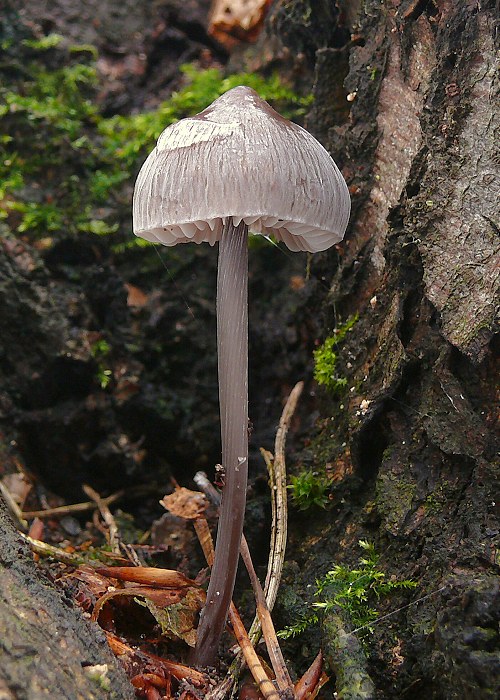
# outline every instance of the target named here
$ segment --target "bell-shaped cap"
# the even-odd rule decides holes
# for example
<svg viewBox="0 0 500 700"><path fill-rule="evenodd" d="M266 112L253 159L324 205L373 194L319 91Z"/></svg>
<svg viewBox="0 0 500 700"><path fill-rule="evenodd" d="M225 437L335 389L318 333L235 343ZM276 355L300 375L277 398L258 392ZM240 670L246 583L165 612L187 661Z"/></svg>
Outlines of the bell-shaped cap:
<svg viewBox="0 0 500 700"><path fill-rule="evenodd" d="M135 234L148 240L170 246L180 242L215 243L221 234L223 218L232 217L236 226L243 219L254 233L272 234L294 251L316 252L326 249L343 238L350 214L350 199L346 183L330 155L309 132L281 116L251 88L240 86L227 92L196 116L184 119L166 128L159 138L156 146L143 165L136 181L133 205L133 222Z"/></svg>

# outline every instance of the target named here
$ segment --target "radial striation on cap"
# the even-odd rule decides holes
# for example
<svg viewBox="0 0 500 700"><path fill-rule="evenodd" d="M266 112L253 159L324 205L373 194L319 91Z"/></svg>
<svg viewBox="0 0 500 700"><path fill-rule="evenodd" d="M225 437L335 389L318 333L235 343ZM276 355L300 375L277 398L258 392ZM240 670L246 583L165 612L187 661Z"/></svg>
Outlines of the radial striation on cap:
<svg viewBox="0 0 500 700"><path fill-rule="evenodd" d="M294 251L318 252L328 248L343 238L350 214L350 197L345 181L330 155L309 132L281 116L251 88L241 86L228 91L199 114L182 120L166 128L139 172L134 192L133 213L134 234L143 238L169 246L190 241L198 243L207 242L212 245L220 238L223 218L232 217L236 226L243 219L253 233L271 234Z"/></svg>

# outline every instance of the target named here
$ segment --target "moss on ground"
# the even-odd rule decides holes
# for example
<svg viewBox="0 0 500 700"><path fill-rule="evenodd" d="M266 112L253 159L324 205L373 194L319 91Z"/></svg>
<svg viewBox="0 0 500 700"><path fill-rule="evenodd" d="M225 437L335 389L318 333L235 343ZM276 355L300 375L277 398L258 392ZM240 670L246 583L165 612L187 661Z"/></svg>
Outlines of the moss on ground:
<svg viewBox="0 0 500 700"><path fill-rule="evenodd" d="M86 233L99 236L112 234L116 252L121 252L129 239L131 245L148 245L130 238L129 214L132 183L140 163L165 127L186 116L198 112L227 90L242 84L252 87L289 118L300 119L311 99L298 96L281 82L277 75L265 77L252 73L225 74L218 68L201 69L192 64L183 66L184 86L154 110L132 115L118 115L107 118L101 115L98 100L100 81L95 65L97 54L95 47L67 46L60 35L49 35L41 39L25 38L21 40L21 61L17 56L1 64L0 114L0 198L3 202L3 217L14 232L28 235L30 239L45 238L48 246L51 238L66 234ZM8 54L15 38L4 39L3 48Z"/></svg>

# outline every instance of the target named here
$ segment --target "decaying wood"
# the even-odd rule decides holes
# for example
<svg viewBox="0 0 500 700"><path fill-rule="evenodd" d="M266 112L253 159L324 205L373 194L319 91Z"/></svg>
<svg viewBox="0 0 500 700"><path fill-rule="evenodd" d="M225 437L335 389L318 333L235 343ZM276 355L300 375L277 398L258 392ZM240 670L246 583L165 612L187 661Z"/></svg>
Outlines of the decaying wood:
<svg viewBox="0 0 500 700"><path fill-rule="evenodd" d="M344 614L339 610L338 612L328 611L322 619L322 631L323 651L327 665L335 675L336 683L336 695L343 700L375 700L376 694L374 685L367 671L367 661L359 641L356 636L350 633L349 623L346 619Z"/></svg>
<svg viewBox="0 0 500 700"><path fill-rule="evenodd" d="M0 499L0 581L0 694L7 700L41 700L46 697L76 700L105 699L132 700L135 694L122 669L110 651L101 630L85 618L80 610L73 608L36 568L31 553L15 529Z"/></svg>
<svg viewBox="0 0 500 700"><path fill-rule="evenodd" d="M319 435L311 452L318 468L339 469L340 478L331 485L335 519L308 524L308 549L302 544L302 533L294 533L291 548L310 574L329 557L333 562L350 564L356 556L357 540L367 537L374 542L387 573L418 580L420 596L445 586L449 594L438 593L401 615L398 623L382 621L374 630L370 675L383 697L402 698L411 675L413 696L433 694L437 697L486 695L497 682L489 652L463 640L475 638L472 609L487 608L480 634L490 635L498 604L495 552L498 546L498 521L492 510L497 469L492 456L496 442L495 389L491 380L496 374L499 261L497 206L499 191L491 176L498 168L498 112L494 97L499 85L493 49L496 39L495 2L365 2L349 4L348 27L364 40L349 50L348 74L340 77L348 97L349 117L327 127L319 122L328 149L341 160L352 196L351 231L335 256L312 260L312 272L331 285L324 309L326 319L325 336L344 320L357 314L359 320L339 350L337 368L349 388L340 400L325 393ZM324 109L334 119L325 89L341 65L332 44L316 64L317 103L308 125L313 130ZM459 604L467 590L467 605Z"/></svg>

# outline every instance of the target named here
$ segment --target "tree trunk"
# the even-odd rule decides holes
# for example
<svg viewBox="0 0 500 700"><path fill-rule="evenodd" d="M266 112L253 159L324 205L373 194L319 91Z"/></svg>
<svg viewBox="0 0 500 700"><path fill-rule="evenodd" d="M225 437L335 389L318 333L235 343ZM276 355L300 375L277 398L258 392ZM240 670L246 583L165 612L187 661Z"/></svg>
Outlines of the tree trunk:
<svg viewBox="0 0 500 700"><path fill-rule="evenodd" d="M345 174L352 194L353 208L350 231L339 253L313 257L312 274L328 283L326 336L349 317L360 316L338 351L337 370L347 381L347 393L339 399L323 396L321 432L302 458L334 477L332 511L309 520L306 540L300 520L291 554L301 563L306 581L338 563L353 564L359 557L359 539L373 540L388 575L416 580L418 589L387 604L386 612L413 603L376 625L369 653L370 671L383 698L494 698L498 692L498 531L494 430L496 418L494 356L498 343L494 328L499 276L498 187L493 178L497 169L498 107L493 101L498 85L495 70L495 23L493 2L377 2L342 3L353 45L339 48L333 41L316 52L315 104L307 128L322 136ZM341 80L346 50L350 59L345 84L351 109L347 120L331 102Z"/></svg>

